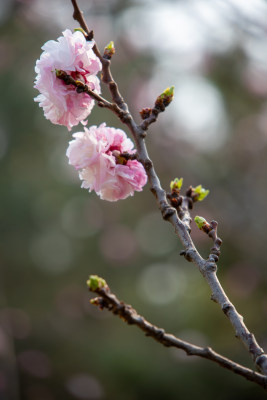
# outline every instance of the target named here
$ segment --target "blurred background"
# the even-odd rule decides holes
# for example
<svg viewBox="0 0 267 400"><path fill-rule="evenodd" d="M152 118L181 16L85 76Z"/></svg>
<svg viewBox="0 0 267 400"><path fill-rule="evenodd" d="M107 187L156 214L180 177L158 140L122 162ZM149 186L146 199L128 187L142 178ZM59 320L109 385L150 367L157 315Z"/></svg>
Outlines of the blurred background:
<svg viewBox="0 0 267 400"><path fill-rule="evenodd" d="M0 0L0 142L1 176L0 363L0 400L46 400L65 399L119 400L203 398L208 399L263 399L265 394L261 388L207 361L184 355L181 351L165 348L115 317L90 305L86 282L89 273L104 277L118 297L131 304L151 322L188 341L212 347L218 352L253 369L253 364L218 305L210 301L210 290L196 268L179 256L181 248L170 225L163 221L148 187L133 197L116 203L108 203L82 189L76 171L68 165L65 154L71 135L64 127L51 125L33 99L38 93L33 89L34 67L45 41L59 37L64 29L78 27L72 19L71 1L62 0ZM176 177L184 177L184 187L201 184L210 190L209 198L195 206L192 214L219 221L219 234L223 242L218 274L228 295L261 345L267 349L267 270L266 266L267 218L266 204L267 138L267 3L262 0L243 1L239 0L166 0L79 0L80 5L101 49L111 40L115 41L116 53L112 62L113 74L135 117L139 120L138 110L152 106L157 96L168 86L175 85L175 99L150 130L146 143L164 188L168 190L170 181ZM121 128L120 122L107 111L94 107L88 126L106 121L108 125ZM206 257L212 244L207 236L193 227L192 236L202 255Z"/></svg>

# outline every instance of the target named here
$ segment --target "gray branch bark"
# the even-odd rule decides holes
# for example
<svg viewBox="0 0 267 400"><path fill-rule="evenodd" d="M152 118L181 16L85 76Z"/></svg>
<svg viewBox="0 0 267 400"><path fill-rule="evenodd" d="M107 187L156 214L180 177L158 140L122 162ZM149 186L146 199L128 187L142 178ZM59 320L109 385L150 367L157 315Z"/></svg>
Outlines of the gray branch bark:
<svg viewBox="0 0 267 400"><path fill-rule="evenodd" d="M89 290L94 293L98 294L99 297L91 300L91 303L97 306L101 309L106 309L114 314L119 316L123 321L131 325L135 325L140 329L145 332L146 336L149 336L166 347L174 347L185 351L188 356L198 356L202 358L207 359L216 363L222 367L227 369L247 379L256 383L261 386L266 390L267 388L267 376L258 373L252 370L242 366L217 353L209 347L200 347L180 339L171 334L167 333L163 329L156 326L147 321L143 316L139 315L131 305L128 305L118 299L111 291L105 281L101 278L94 276L94 283L98 279L99 282L96 288L95 286L90 284L90 277L88 282Z"/></svg>
<svg viewBox="0 0 267 400"><path fill-rule="evenodd" d="M264 351L257 342L254 336L248 329L244 323L243 318L238 312L227 296L220 283L217 276L217 264L210 258L206 260L200 255L195 246L190 235L190 229L189 225L190 217L189 210L187 210L185 220L179 218L177 210L168 203L166 193L161 186L160 182L152 162L149 157L145 142L145 138L147 134L147 129L151 123L156 121L158 114L149 117L139 125L134 120L128 109L127 105L119 92L118 87L112 76L110 69L110 61L102 57L96 44L93 49L102 63L103 71L102 80L109 88L112 99L112 106L107 105L106 100L96 98L100 106L104 104L117 115L120 120L128 127L134 139L137 151L137 158L143 165L146 171L151 191L154 195L162 215L163 219L171 223L184 248L184 255L187 260L193 262L197 267L211 289L211 297L220 307L234 328L235 334L242 342L250 354L254 362L256 367L262 374L267 375L267 356ZM75 0L71 0L74 6L75 14L75 18L84 29L85 24L80 10ZM86 26L87 35L92 32ZM205 350L205 352L210 354L210 351ZM163 107L160 111L165 111ZM236 372L233 367L232 371Z"/></svg>

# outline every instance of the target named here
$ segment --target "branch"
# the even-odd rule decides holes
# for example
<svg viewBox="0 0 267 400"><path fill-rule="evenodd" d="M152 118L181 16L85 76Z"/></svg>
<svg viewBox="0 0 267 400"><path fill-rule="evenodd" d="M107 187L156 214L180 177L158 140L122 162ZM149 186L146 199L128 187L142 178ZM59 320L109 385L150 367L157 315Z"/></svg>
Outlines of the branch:
<svg viewBox="0 0 267 400"><path fill-rule="evenodd" d="M87 40L92 40L94 35L93 32L94 31L89 31L89 29L83 16L83 12L80 9L78 5L76 0L71 0L74 10L73 15L73 19L77 21L80 25L82 29L86 32L87 36Z"/></svg>
<svg viewBox="0 0 267 400"><path fill-rule="evenodd" d="M184 255L186 259L196 265L208 284L211 290L211 296L212 300L219 304L222 310L230 321L235 331L235 335L241 340L250 354L256 366L263 374L267 375L267 356L257 342L253 334L249 331L244 323L243 318L237 311L234 306L230 301L223 289L216 274L217 270L217 266L214 260L209 259L205 260L198 252L191 238L187 223L180 219L175 208L170 205L167 200L166 193L161 186L160 182L155 170L152 162L149 157L144 139L147 133L131 119L125 122L132 134L136 144L138 160L143 164L148 176L148 180L150 185L150 189L156 198L158 206L162 214L163 219L169 222L173 225L176 234L184 247Z"/></svg>
<svg viewBox="0 0 267 400"><path fill-rule="evenodd" d="M218 237L217 232L217 230L218 222L217 222L213 220L209 223L206 223L204 227L201 229L211 238L213 242L213 246L210 251L209 258L208 256L209 261L213 262L217 262L219 260L220 252L220 248L222 244L222 240Z"/></svg>
<svg viewBox="0 0 267 400"><path fill-rule="evenodd" d="M126 118L131 118L131 117L128 112L125 111L119 108L119 107L116 103L112 103L108 101L89 88L86 84L79 80L75 80L72 76L67 74L65 71L61 70L56 70L56 74L57 78L64 81L66 85L72 85L77 88L76 89L77 93L86 93L96 101L99 107L103 108L107 108L109 109L118 116L123 123L125 123Z"/></svg>
<svg viewBox="0 0 267 400"><path fill-rule="evenodd" d="M110 61L101 56L97 46L93 49L99 57L103 67L102 81L108 85L112 96L113 102L122 110L126 112L127 118L123 119L118 115L121 120L128 128L132 134L136 145L138 159L143 165L147 174L151 192L154 194L159 208L162 214L163 219L171 223L184 248L183 254L188 261L192 262L196 265L208 284L211 290L211 299L220 305L220 307L231 323L234 329L236 337L240 339L250 354L256 366L263 374L267 375L267 356L257 342L254 336L248 329L244 323L243 318L237 311L234 306L230 301L223 289L216 274L217 270L217 266L214 258L205 260L198 252L192 240L188 226L189 219L187 213L186 222L184 218L180 218L175 208L169 204L166 193L161 186L160 181L157 175L152 162L149 157L144 138L146 137L148 124L141 123L140 126L136 123L128 109L127 105L120 94L116 83L113 79L110 70ZM184 212L189 212L185 206Z"/></svg>
<svg viewBox="0 0 267 400"><path fill-rule="evenodd" d="M155 196L160 210L164 219L172 224L176 233L184 247L184 254L186 259L194 263L198 268L210 287L212 293L211 298L220 305L221 308L230 321L235 331L235 335L240 339L247 349L256 365L263 374L267 375L267 356L262 348L258 344L253 334L249 331L244 323L243 318L237 311L234 306L230 301L223 289L216 275L217 270L217 266L214 260L205 260L198 252L191 238L187 223L183 222L179 217L175 208L170 206L166 197L166 193L162 188L158 177L153 166L152 162L149 158L144 139L145 135L141 128L132 121L131 124L127 124L131 131L135 140L138 154L139 161L143 163L147 173L151 191Z"/></svg>
<svg viewBox="0 0 267 400"><path fill-rule="evenodd" d="M157 121L158 116L160 113L165 111L165 105L163 104L160 105L156 102L154 107L152 109L150 108L146 108L141 110L140 113L141 117L144 121L140 124L140 128L145 131L146 131L151 124Z"/></svg>
<svg viewBox="0 0 267 400"><path fill-rule="evenodd" d="M139 315L131 305L128 305L121 301L111 292L109 287L103 279L96 276L91 276L87 282L90 291L99 295L90 302L102 309L106 309L114 314L119 316L122 320L130 325L135 325L140 329L145 332L146 336L149 336L166 347L174 347L185 351L188 356L194 355L207 359L216 363L222 367L227 369L245 378L250 381L254 382L261 386L267 391L267 377L250 369L244 367L227 358L222 356L209 347L200 347L180 339L171 334L165 333L164 329L157 327L146 320L143 316Z"/></svg>
<svg viewBox="0 0 267 400"><path fill-rule="evenodd" d="M93 47L93 51L100 60L102 64L102 74L101 78L103 82L108 85L114 103L118 105L123 111L128 111L128 108L123 98L119 92L117 84L114 81L110 69L110 61L108 57L102 56L100 52L96 43L95 43ZM90 31L83 17L83 14L78 5L76 0L71 0L74 9L73 18L80 24L81 28L85 31L87 35L86 40L92 40L94 35L92 30Z"/></svg>

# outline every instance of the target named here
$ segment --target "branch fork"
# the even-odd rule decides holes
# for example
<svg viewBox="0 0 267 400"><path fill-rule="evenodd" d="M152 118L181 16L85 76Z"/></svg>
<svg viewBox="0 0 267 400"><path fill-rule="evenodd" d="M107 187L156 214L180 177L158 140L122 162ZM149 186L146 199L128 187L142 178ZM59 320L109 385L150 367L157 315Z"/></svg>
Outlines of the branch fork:
<svg viewBox="0 0 267 400"><path fill-rule="evenodd" d="M111 95L112 103L92 91L80 81L70 80L69 76L59 77L66 80L76 87L79 91L84 92L96 100L99 106L110 109L127 126L133 137L136 147L138 160L143 164L147 174L151 192L154 194L159 208L164 219L168 221L173 227L184 248L181 254L189 261L194 263L208 284L211 290L211 299L218 303L234 328L235 334L242 342L250 354L257 368L262 373L257 373L221 356L209 348L201 348L183 341L171 335L167 334L161 329L149 323L130 306L118 300L105 283L101 287L89 288L100 296L92 301L101 308L106 308L122 318L129 324L135 324L147 334L166 346L173 346L183 349L189 355L195 355L211 360L256 383L266 389L267 385L267 356L257 342L253 334L249 331L244 323L243 318L237 311L226 295L216 275L217 263L220 253L221 240L217 235L217 221L211 221L209 225L211 229L206 232L213 242L207 261L200 255L195 246L191 237L191 220L190 211L194 203L207 195L202 187L189 188L185 196L178 196L169 203L170 198L163 189L152 162L149 157L144 139L151 124L156 121L159 114L170 103L160 95L156 100L154 108L141 110L141 116L143 120L139 125L135 122L125 102L118 89L118 85L113 79L110 69L111 60L101 55L96 43L93 50L102 63L102 82L108 86ZM93 32L88 29L76 0L71 0L74 8L73 16L85 31L88 38L93 38ZM164 94L169 97L169 101L173 97L172 88L168 88L169 92Z"/></svg>
<svg viewBox="0 0 267 400"><path fill-rule="evenodd" d="M207 359L216 363L224 368L228 369L261 386L266 390L267 388L267 376L263 375L252 370L244 367L220 355L209 347L200 347L165 332L165 330L154 325L147 321L143 316L139 315L135 309L130 305L128 305L118 299L111 291L104 279L94 275L95 276L90 276L87 282L89 290L93 293L99 296L90 300L91 304L98 306L101 310L106 309L114 314L119 316L123 321L130 325L135 325L144 332L146 336L152 337L152 338L166 347L174 347L185 351L188 356L198 356Z"/></svg>

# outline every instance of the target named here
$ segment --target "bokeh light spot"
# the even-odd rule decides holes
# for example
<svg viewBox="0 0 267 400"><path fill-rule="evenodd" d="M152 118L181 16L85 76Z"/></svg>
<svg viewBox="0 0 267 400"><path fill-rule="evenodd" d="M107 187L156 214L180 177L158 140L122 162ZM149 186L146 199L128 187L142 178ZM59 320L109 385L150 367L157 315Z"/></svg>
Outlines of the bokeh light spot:
<svg viewBox="0 0 267 400"><path fill-rule="evenodd" d="M123 263L131 259L135 255L136 245L136 240L134 235L132 231L128 227L120 225L114 225L105 230L102 236L100 241L100 245L101 251L106 258L110 261L116 262Z"/></svg>
<svg viewBox="0 0 267 400"><path fill-rule="evenodd" d="M6 330L4 329L0 326L0 357L2 358L9 355L10 347L9 339L6 333Z"/></svg>
<svg viewBox="0 0 267 400"><path fill-rule="evenodd" d="M220 93L213 84L204 78L198 76L190 75L184 77L176 82L176 94L174 103L170 111L174 119L173 123L181 127L178 135L182 135L184 140L194 144L198 149L207 151L219 148L224 144L227 137L227 122L222 99ZM169 130L170 135L177 135L176 130Z"/></svg>
<svg viewBox="0 0 267 400"><path fill-rule="evenodd" d="M55 400L55 398L53 394L49 388L47 386L39 384L35 383L37 384L32 384L27 387L26 390L27 396L27 400Z"/></svg>
<svg viewBox="0 0 267 400"><path fill-rule="evenodd" d="M28 314L24 310L13 308L4 308L0 310L0 324L7 333L17 339L25 339L30 333L31 329L31 325L30 320Z"/></svg>
<svg viewBox="0 0 267 400"><path fill-rule="evenodd" d="M68 238L59 232L50 230L47 231L40 234L33 239L30 248L30 252L31 256L37 267L46 271L50 273L60 273L65 271L71 267L71 263L73 258L71 243Z"/></svg>
<svg viewBox="0 0 267 400"><path fill-rule="evenodd" d="M150 255L154 255L156 257L161 255L165 255L172 251L177 245L177 240L171 228L168 224L164 224L160 216L160 214L155 212L146 215L141 219L136 228L136 237L140 247L146 253Z"/></svg>
<svg viewBox="0 0 267 400"><path fill-rule="evenodd" d="M153 264L145 268L140 275L137 284L137 289L140 296L145 300L151 303L160 305L164 305L169 303L175 300L178 295L183 295L186 288L186 281L185 276L183 272L173 265L169 264L165 264Z"/></svg>
<svg viewBox="0 0 267 400"><path fill-rule="evenodd" d="M244 263L240 262L230 266L232 267L227 271L226 276L226 281L228 286L233 293L237 296L244 298L253 293L258 287L261 281L261 274L259 269L255 265L251 265Z"/></svg>
<svg viewBox="0 0 267 400"><path fill-rule="evenodd" d="M97 400L103 398L103 389L98 380L94 377L90 375L86 374L78 374L74 375L67 381L66 386L69 392L76 397L80 399Z"/></svg>
<svg viewBox="0 0 267 400"><path fill-rule="evenodd" d="M64 207L62 211L62 223L63 227L67 233L71 236L81 238L91 236L97 233L101 228L103 224L103 214L99 203L89 198L88 194L86 197L81 196L72 198Z"/></svg>
<svg viewBox="0 0 267 400"><path fill-rule="evenodd" d="M0 127L0 159L4 157L7 151L8 147L7 135L2 127Z"/></svg>
<svg viewBox="0 0 267 400"><path fill-rule="evenodd" d="M41 378L46 378L51 375L52 370L50 361L46 354L38 350L26 350L18 354L17 358L19 366L26 372L36 377Z"/></svg>
<svg viewBox="0 0 267 400"><path fill-rule="evenodd" d="M67 286L60 290L57 296L56 301L57 308L61 314L72 319L78 319L84 316L84 292L81 287L73 285ZM87 300L89 304L88 295L86 292L87 296Z"/></svg>

